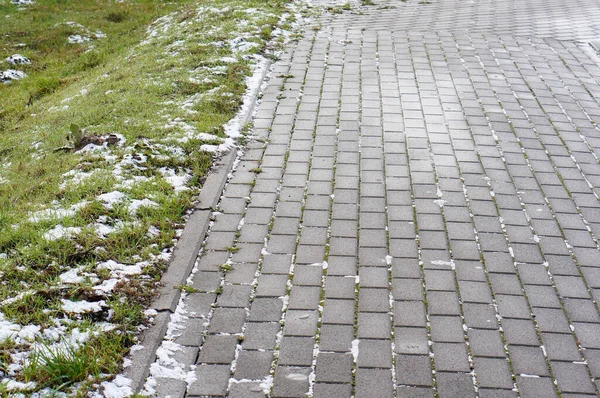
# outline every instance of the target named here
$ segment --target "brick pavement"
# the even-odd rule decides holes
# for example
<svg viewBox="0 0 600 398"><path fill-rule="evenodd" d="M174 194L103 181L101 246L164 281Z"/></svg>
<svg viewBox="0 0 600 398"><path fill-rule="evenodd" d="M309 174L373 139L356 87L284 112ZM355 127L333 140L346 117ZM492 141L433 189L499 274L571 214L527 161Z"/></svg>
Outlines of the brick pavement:
<svg viewBox="0 0 600 398"><path fill-rule="evenodd" d="M187 326L176 342L185 346L180 359L198 378L186 389L185 381L159 380L158 395L253 397L527 397L597 397L600 373L600 259L598 244L600 233L600 129L600 60L584 41L600 35L600 1L407 1L382 2L347 13L323 16L321 30L307 30L304 38L290 46L277 64L254 120L254 132L261 140L251 142L226 187L192 281L196 292L186 296Z"/></svg>

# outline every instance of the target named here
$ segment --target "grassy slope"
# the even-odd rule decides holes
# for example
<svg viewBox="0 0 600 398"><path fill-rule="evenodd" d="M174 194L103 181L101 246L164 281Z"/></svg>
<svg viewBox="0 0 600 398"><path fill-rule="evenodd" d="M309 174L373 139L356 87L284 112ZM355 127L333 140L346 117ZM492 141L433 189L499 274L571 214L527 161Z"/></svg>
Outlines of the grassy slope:
<svg viewBox="0 0 600 398"><path fill-rule="evenodd" d="M244 79L251 71L254 53L262 51L282 13L282 3L262 0L219 0L211 2L130 0L120 3L99 0L43 0L21 9L0 0L0 35L3 39L0 60L18 52L30 58L33 64L16 67L0 63L0 69L18 68L30 75L25 79L0 87L0 321L10 322L16 333L0 343L0 376L8 377L0 387L5 390L7 380L36 381L36 390L119 370L120 360L134 340L137 327L144 322L142 311L164 266L165 248L171 246L184 215L212 162L212 154L199 149L202 144L221 144L223 135L221 126L235 114L245 88ZM121 134L126 142L96 151L55 150L66 145L70 124L84 127L87 135ZM41 355L40 344L55 348L58 340L73 342L74 329L90 334L87 340L73 345L75 355ZM101 311L79 314L66 311L62 300L105 302ZM126 275L97 266L110 259L125 265L139 264L143 270L142 274ZM48 238L49 231L56 234L57 226L79 228L59 239ZM117 286L106 295L94 288L109 280L117 280ZM17 332L28 326L40 326L39 333L17 339ZM89 35L93 40L82 44L68 44L69 35ZM117 191L124 197L111 206L100 195ZM131 211L130 202L147 199L156 204ZM69 361L72 356L90 358L88 366ZM29 365L13 353L34 353ZM76 281L66 282L65 273L76 270ZM241 48L228 40L245 36ZM109 333L98 333L104 322L109 322ZM104 235L98 233L98 227L114 228ZM9 373L9 364L26 365ZM107 38L92 38L100 30ZM45 209L55 209L52 213L38 213ZM58 332L52 339L46 331ZM177 180L186 182L179 190ZM58 366L42 366L45 361Z"/></svg>

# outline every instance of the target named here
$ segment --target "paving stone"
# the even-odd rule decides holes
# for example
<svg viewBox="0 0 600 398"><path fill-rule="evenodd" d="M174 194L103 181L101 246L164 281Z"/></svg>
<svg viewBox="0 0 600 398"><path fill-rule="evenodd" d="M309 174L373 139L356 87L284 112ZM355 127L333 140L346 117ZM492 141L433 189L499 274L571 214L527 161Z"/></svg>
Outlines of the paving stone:
<svg viewBox="0 0 600 398"><path fill-rule="evenodd" d="M396 379L398 384L403 384L411 386L432 386L433 380L432 381L431 364L430 359L428 355L397 355L396 360Z"/></svg>
<svg viewBox="0 0 600 398"><path fill-rule="evenodd" d="M281 319L282 309L283 304L281 299L277 298L255 298L253 302L248 320L258 322L277 322Z"/></svg>
<svg viewBox="0 0 600 398"><path fill-rule="evenodd" d="M439 371L470 371L470 366L468 362L467 346L463 343L436 343L432 345L435 356L436 368Z"/></svg>
<svg viewBox="0 0 600 398"><path fill-rule="evenodd" d="M321 292L321 288L317 287L303 286L294 286L291 291L289 303L287 308L294 310L310 310L318 308Z"/></svg>
<svg viewBox="0 0 600 398"><path fill-rule="evenodd" d="M359 312L358 317L358 338L389 338L391 334L391 320L389 314Z"/></svg>
<svg viewBox="0 0 600 398"><path fill-rule="evenodd" d="M192 317L204 318L208 316L211 310L216 298L216 294L204 293L191 293L186 296L185 303L188 311L187 316Z"/></svg>
<svg viewBox="0 0 600 398"><path fill-rule="evenodd" d="M475 371L480 387L486 388L502 388L511 389L513 385L510 369L506 360L498 358L491 358L475 357Z"/></svg>
<svg viewBox="0 0 600 398"><path fill-rule="evenodd" d="M537 335L534 323L530 320L512 319L502 319L502 325L505 338L509 344L513 344L535 346L539 345L539 339Z"/></svg>
<svg viewBox="0 0 600 398"><path fill-rule="evenodd" d="M394 313L394 324L397 326L417 326L426 327L426 315L424 302L419 301L395 301L393 305ZM359 305L360 307L360 300Z"/></svg>
<svg viewBox="0 0 600 398"><path fill-rule="evenodd" d="M359 271L360 283L361 288L369 287L373 287L386 288L389 286L389 277L388 270L384 268L380 267L360 267Z"/></svg>
<svg viewBox="0 0 600 398"><path fill-rule="evenodd" d="M600 324L580 323L573 323L574 328L578 339L581 345L584 349L592 348L596 349L600 349Z"/></svg>
<svg viewBox="0 0 600 398"><path fill-rule="evenodd" d="M264 398L265 396L260 382L240 382L236 383L232 383L230 387L228 397L233 398Z"/></svg>
<svg viewBox="0 0 600 398"><path fill-rule="evenodd" d="M323 319L323 323L338 324L347 324L351 325L354 324L355 304L354 300L348 300L328 299L326 298L324 302Z"/></svg>
<svg viewBox="0 0 600 398"><path fill-rule="evenodd" d="M548 358L553 360L577 361L581 360L581 355L578 350L577 346L573 337L571 334L542 333L542 340L546 350Z"/></svg>
<svg viewBox="0 0 600 398"><path fill-rule="evenodd" d="M358 353L357 364L359 368L392 368L392 349L390 340L377 340L363 339L359 341L358 349L359 349Z"/></svg>
<svg viewBox="0 0 600 398"><path fill-rule="evenodd" d="M356 284L354 276L349 277L327 276L325 284L325 298L355 299L355 292Z"/></svg>
<svg viewBox="0 0 600 398"><path fill-rule="evenodd" d="M393 279L392 282L393 292L393 296L395 300L410 300L421 301L424 299L423 292L423 286L421 280L417 279Z"/></svg>
<svg viewBox="0 0 600 398"><path fill-rule="evenodd" d="M259 349L266 350L275 348L276 336L280 329L279 323L257 322L259 323L249 322L244 332L244 338L242 342L242 347L245 349Z"/></svg>
<svg viewBox="0 0 600 398"><path fill-rule="evenodd" d="M245 379L250 380L261 380L269 375L273 358L273 353L269 351L251 351L241 350L238 355L234 377L239 380Z"/></svg>
<svg viewBox="0 0 600 398"><path fill-rule="evenodd" d="M549 398L557 396L552 379L548 378L533 377L529 377L517 376L517 386L523 397L524 396L537 396L549 397Z"/></svg>
<svg viewBox="0 0 600 398"><path fill-rule="evenodd" d="M270 275L264 274L258 277L258 284L256 290L256 297L280 297L286 294L287 287L287 283L289 279L288 275Z"/></svg>
<svg viewBox="0 0 600 398"><path fill-rule="evenodd" d="M547 366L543 353L540 347L509 346L509 353L514 371L517 374L545 376L549 376L549 372Z"/></svg>
<svg viewBox="0 0 600 398"><path fill-rule="evenodd" d="M294 271L293 284L296 285L317 286L321 287L323 271L322 267L317 266L305 265L295 265Z"/></svg>
<svg viewBox="0 0 600 398"><path fill-rule="evenodd" d="M329 382L348 383L352 383L352 374L353 358L351 354L331 353L320 353L317 358L316 371L316 381Z"/></svg>
<svg viewBox="0 0 600 398"><path fill-rule="evenodd" d="M581 363L558 362L552 361L551 364L554 375L558 383L558 388L560 392L583 393L594 394L596 390L591 380L590 379L585 365Z"/></svg>
<svg viewBox="0 0 600 398"><path fill-rule="evenodd" d="M395 330L395 349L396 353L413 354L427 354L429 351L429 345L427 333L427 329L423 328L401 327L397 327Z"/></svg>
<svg viewBox="0 0 600 398"><path fill-rule="evenodd" d="M436 376L438 391L440 397L475 397L476 395L471 374L465 373L453 373L437 372Z"/></svg>
<svg viewBox="0 0 600 398"><path fill-rule="evenodd" d="M201 364L195 368L196 380L188 387L188 394L192 396L224 396L226 393L230 376L230 365L209 365Z"/></svg>
<svg viewBox="0 0 600 398"><path fill-rule="evenodd" d="M320 349L326 351L332 351L345 352L350 350L354 339L354 330L352 325L333 325L325 324L321 326L320 343Z"/></svg>
<svg viewBox="0 0 600 398"><path fill-rule="evenodd" d="M286 311L285 324L283 331L284 335L291 336L314 336L317 331L318 314L317 311L303 311L290 310Z"/></svg>
<svg viewBox="0 0 600 398"><path fill-rule="evenodd" d="M251 286L233 285L224 285L222 293L218 297L217 302L217 306L222 307L239 307L244 308L248 307L249 303L250 296L252 288Z"/></svg>
<svg viewBox="0 0 600 398"><path fill-rule="evenodd" d="M431 316L429 320L430 320L431 335L434 342L464 342L464 334L462 321L459 316Z"/></svg>
<svg viewBox="0 0 600 398"><path fill-rule="evenodd" d="M502 339L500 333L494 330L484 330L470 329L468 333L471 350L474 356L496 357L503 358L506 356Z"/></svg>
<svg viewBox="0 0 600 398"><path fill-rule="evenodd" d="M502 317L512 318L531 319L531 314L527 302L525 298L521 296L501 295L497 295L496 299L498 307L498 311Z"/></svg>
<svg viewBox="0 0 600 398"><path fill-rule="evenodd" d="M571 332L568 319L563 311L559 309L537 308L534 311L536 321L539 329L544 332L569 333Z"/></svg>
<svg viewBox="0 0 600 398"><path fill-rule="evenodd" d="M355 392L356 396L363 396L361 397L373 396L385 398L389 398L393 397L392 373L388 370L382 369L371 369L359 368L356 372L356 383Z"/></svg>
<svg viewBox="0 0 600 398"><path fill-rule="evenodd" d="M458 297L456 293L450 292L440 292L434 291L428 293L428 302L429 306L428 309L431 315L460 315L460 310L459 306Z"/></svg>
<svg viewBox="0 0 600 398"><path fill-rule="evenodd" d="M314 343L314 338L310 337L292 337L284 336L281 342L281 344L278 363L282 365L309 366L312 364L312 360Z"/></svg>
<svg viewBox="0 0 600 398"><path fill-rule="evenodd" d="M208 335L198 357L198 363L229 364L234 360L236 346L238 342L237 336L213 335Z"/></svg>
<svg viewBox="0 0 600 398"><path fill-rule="evenodd" d="M309 386L309 376L311 372L311 367L305 367L278 366L275 370L274 384L273 389L273 396L278 397L293 398L303 396L308 392Z"/></svg>
<svg viewBox="0 0 600 398"><path fill-rule="evenodd" d="M245 309L229 308L216 308L213 313L210 324L208 329L209 333L239 333L241 332L246 319L246 313Z"/></svg>
<svg viewBox="0 0 600 398"><path fill-rule="evenodd" d="M432 388L420 387L404 386L400 386L396 388L397 396L401 398L430 398L434 397L434 393Z"/></svg>

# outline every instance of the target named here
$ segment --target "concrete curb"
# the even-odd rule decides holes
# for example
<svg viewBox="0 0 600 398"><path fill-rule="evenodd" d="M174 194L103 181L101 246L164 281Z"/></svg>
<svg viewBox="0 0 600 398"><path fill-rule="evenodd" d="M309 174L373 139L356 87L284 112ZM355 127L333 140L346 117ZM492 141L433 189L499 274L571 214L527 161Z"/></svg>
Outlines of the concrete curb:
<svg viewBox="0 0 600 398"><path fill-rule="evenodd" d="M198 200L177 244L167 270L161 278L161 287L158 295L149 308L158 312L153 324L141 334L139 344L141 348L130 353L132 364L124 370L124 376L132 380L131 388L133 392L139 392L143 387L150 372L150 367L156 358L156 352L166 334L171 315L177 307L181 294L179 287L184 284L191 273L198 254L208 230L213 209L217 206L230 172L237 157L237 151L231 150L216 162L201 189ZM250 121L257 103L260 86L254 88L246 97L251 102L244 108L245 112L237 115L242 127ZM270 69L271 62L267 62L262 72L261 83L265 79Z"/></svg>

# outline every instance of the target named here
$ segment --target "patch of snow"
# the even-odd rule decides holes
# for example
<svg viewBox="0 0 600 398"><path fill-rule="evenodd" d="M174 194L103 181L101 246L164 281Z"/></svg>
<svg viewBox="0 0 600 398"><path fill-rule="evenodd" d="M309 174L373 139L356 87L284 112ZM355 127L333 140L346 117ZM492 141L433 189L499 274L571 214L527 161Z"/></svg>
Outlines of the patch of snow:
<svg viewBox="0 0 600 398"><path fill-rule="evenodd" d="M0 382L0 383L6 391L13 391L11 392L18 391L26 391L34 389L36 387L36 383L34 382L28 382L26 383L20 382L6 378Z"/></svg>
<svg viewBox="0 0 600 398"><path fill-rule="evenodd" d="M158 203L155 202L147 198L143 198L145 199L139 200L136 199L131 201L131 202L128 206L128 210L130 214L135 215L140 208L145 207L159 207Z"/></svg>
<svg viewBox="0 0 600 398"><path fill-rule="evenodd" d="M24 72L12 69L11 69L4 71L0 72L0 82L6 84L10 83L14 80L19 80L24 78L28 76L24 73Z"/></svg>
<svg viewBox="0 0 600 398"><path fill-rule="evenodd" d="M71 217L77 214L78 211L89 203L87 201L83 201L73 205L68 208L69 209L57 208L45 209L31 214L28 221L32 222L37 223L41 221L55 219L61 219L67 217Z"/></svg>
<svg viewBox="0 0 600 398"><path fill-rule="evenodd" d="M58 223L55 227L44 234L43 237L45 240L52 241L62 239L68 239L80 233L83 230L79 227L65 227Z"/></svg>
<svg viewBox="0 0 600 398"><path fill-rule="evenodd" d="M132 380L121 375L117 375L113 381L107 382L102 382L101 385L103 392L103 396L107 398L123 398L131 396L134 393L131 387L133 382Z"/></svg>
<svg viewBox="0 0 600 398"><path fill-rule="evenodd" d="M447 266L451 268L453 270L455 270L455 265L454 260L447 261L441 260L435 260L430 262L433 265L443 266Z"/></svg>
<svg viewBox="0 0 600 398"><path fill-rule="evenodd" d="M356 362L358 357L359 351L359 339L356 339L352 341L351 350L352 355L354 360L354 362Z"/></svg>
<svg viewBox="0 0 600 398"><path fill-rule="evenodd" d="M58 276L62 283L71 284L78 284L84 282L85 278L79 275L79 270L77 269L72 269Z"/></svg>
<svg viewBox="0 0 600 398"><path fill-rule="evenodd" d="M120 280L113 278L113 279L109 279L102 282L102 284L93 287L94 290L99 294L103 294L105 295L112 292Z"/></svg>
<svg viewBox="0 0 600 398"><path fill-rule="evenodd" d="M97 302L90 302L85 300L77 301L73 301L65 299L61 299L62 304L62 308L65 312L70 313L74 313L79 314L84 313L97 312L102 311L102 307L106 307L106 302L102 300Z"/></svg>
<svg viewBox="0 0 600 398"><path fill-rule="evenodd" d="M103 202L104 206L109 209L113 209L114 205L120 203L126 198L125 194L119 191L113 191L108 193L102 194L96 198L102 202Z"/></svg>
<svg viewBox="0 0 600 398"><path fill-rule="evenodd" d="M13 54L13 55L6 58L6 62L11 63L9 64L16 65L31 64L31 63L30 59L20 54Z"/></svg>
<svg viewBox="0 0 600 398"><path fill-rule="evenodd" d="M111 271L111 275L117 276L128 275L136 275L141 274L142 270L142 266L138 264L132 265L127 265L119 263L113 260L107 260L109 261L102 262L97 264L97 269L107 269Z"/></svg>
<svg viewBox="0 0 600 398"><path fill-rule="evenodd" d="M67 39L70 44L82 44L91 41L91 38L87 36L83 36L78 34L76 35L72 35L67 38L69 39Z"/></svg>

